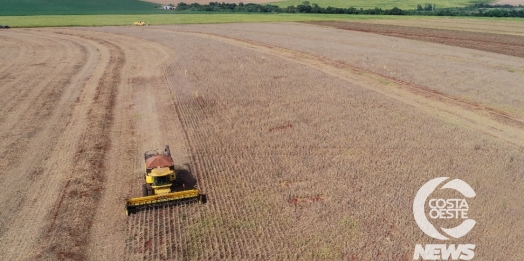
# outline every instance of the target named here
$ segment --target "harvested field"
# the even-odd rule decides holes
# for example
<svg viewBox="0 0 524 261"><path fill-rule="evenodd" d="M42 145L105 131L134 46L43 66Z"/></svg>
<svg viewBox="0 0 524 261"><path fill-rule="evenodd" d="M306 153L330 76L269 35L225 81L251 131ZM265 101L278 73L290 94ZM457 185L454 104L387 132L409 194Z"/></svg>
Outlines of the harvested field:
<svg viewBox="0 0 524 261"><path fill-rule="evenodd" d="M524 92L520 83L524 74L522 58L493 54L470 49L438 44L426 43L394 37L386 37L374 34L330 29L305 25L294 25L291 30L277 23L259 27L249 27L245 30L245 24L228 25L182 26L178 30L203 34L218 35L237 42L249 42L259 46L271 49L283 48L283 53L300 59L309 64L314 60L330 63L343 69L359 71L360 74L369 74L383 77L387 81L401 81L419 90L423 89L448 95L465 103L476 103L482 106L486 105L502 114L516 115L520 118L524 117ZM494 43L484 42L478 44L488 46L483 48L487 48ZM296 41L297 37L305 41ZM523 52L520 48L515 52Z"/></svg>
<svg viewBox="0 0 524 261"><path fill-rule="evenodd" d="M524 162L524 91L520 86L524 79L520 45L512 45L511 55L496 53L488 46L500 44L501 39L473 33L469 39L487 39L470 48L384 35L303 24L256 24L130 27L22 29L6 30L1 39L0 88L4 106L0 115L0 158L2 182L0 227L0 256L7 260L319 260L412 260L415 244L440 244L423 233L413 219L413 198L421 186L430 179L443 176L463 179L478 193L469 201L469 216L478 223L465 237L448 242L452 244L476 243L475 260L522 260L524 253L521 247L523 230ZM149 210L125 217L124 199L140 195L143 151L162 147L169 143L175 162L190 171L210 200L204 205L193 204ZM397 27L377 27L373 30L393 34ZM442 31L432 31L438 39L444 38ZM511 43L517 36L507 36Z"/></svg>
<svg viewBox="0 0 524 261"><path fill-rule="evenodd" d="M458 30L451 30L430 28L403 26L382 24L378 24L351 22L309 22L315 24L322 26L328 26L340 29L375 33L385 35L430 42L462 47L520 57L524 57L524 36L488 33L470 32L466 32Z"/></svg>

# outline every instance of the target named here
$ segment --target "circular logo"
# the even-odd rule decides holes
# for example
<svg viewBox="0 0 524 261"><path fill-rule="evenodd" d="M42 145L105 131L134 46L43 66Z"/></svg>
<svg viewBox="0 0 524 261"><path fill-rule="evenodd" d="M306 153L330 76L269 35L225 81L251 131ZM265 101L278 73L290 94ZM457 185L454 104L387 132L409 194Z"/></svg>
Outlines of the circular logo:
<svg viewBox="0 0 524 261"><path fill-rule="evenodd" d="M413 205L413 211L415 220L420 229L427 235L436 239L444 240L448 240L449 238L441 234L429 221L426 216L425 209L426 200L441 183L450 177L440 177L431 180L426 183L420 188L415 197ZM430 205L431 209L430 214L430 218L459 218L457 217L467 218L467 212L468 206L465 199L450 199L446 200L442 199L430 199ZM454 238L459 238L465 235L475 226L476 222L471 219L466 219L459 226L452 228L440 228L444 233ZM455 179L448 182L441 187L441 190L446 188L453 189L459 192L464 196L468 198L473 198L476 194L472 188L465 182L459 179Z"/></svg>

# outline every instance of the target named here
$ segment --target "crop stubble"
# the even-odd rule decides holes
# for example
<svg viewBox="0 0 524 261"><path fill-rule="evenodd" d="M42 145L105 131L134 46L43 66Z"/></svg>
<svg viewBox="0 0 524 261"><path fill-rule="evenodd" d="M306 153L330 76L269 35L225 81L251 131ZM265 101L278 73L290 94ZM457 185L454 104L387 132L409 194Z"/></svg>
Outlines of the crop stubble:
<svg viewBox="0 0 524 261"><path fill-rule="evenodd" d="M210 197L210 202L195 219L186 222L190 231L177 231L192 241L183 244L188 252L176 252L178 257L201 259L228 257L253 258L356 258L360 259L383 258L409 258L412 253L410 243L422 238L410 219L410 201L417 186L430 177L452 173L489 191L486 179L520 154L518 147L506 150L497 147L488 135L478 140L473 133L484 130L467 124L471 116L450 120L442 107L420 113L412 109L419 107L409 103L410 96L399 102L358 86L358 80L363 84L377 84L372 71L360 66L354 74L368 74L373 80L343 75L335 78L337 61L329 62L329 53L308 51L293 58L295 51L281 47L288 42L278 43L278 38L300 30L307 43L313 42L308 34L308 27L296 26L278 31L241 25L213 25L207 26L162 27L157 34L148 31L140 36L158 41L176 50L179 55L176 62L168 68L168 83L176 95L180 113L196 156L195 164L200 166L202 185ZM496 232L487 226L478 230L478 234L488 234L478 255L489 257L489 247L502 247L511 250L507 257L515 256L515 238L508 239L511 229ZM476 215L488 219L496 218L502 204L484 201L476 204L493 206ZM505 174L511 180L522 180L521 167L517 167ZM415 54L434 57L414 46L401 48L403 56L411 48ZM409 83L397 75L397 82L383 84L386 89ZM300 65L320 55L325 58L315 66ZM424 98L417 102L440 101L434 97L416 93ZM367 34L359 34L355 44L365 44L364 37L374 37ZM473 109L459 105L458 115ZM445 55L456 55L457 49L448 48ZM517 145L522 144L521 133L516 129ZM486 165L487 161L502 164L497 167ZM500 60L484 62L490 66ZM351 231L339 230L337 224ZM495 234L506 234L497 240ZM178 31L197 31L189 34ZM485 83L479 89L490 87ZM394 76L385 79L395 81ZM268 45L269 40L277 45Z"/></svg>
<svg viewBox="0 0 524 261"><path fill-rule="evenodd" d="M296 24L284 26L274 23L261 27L238 24L175 27L180 31L196 32L249 41L275 48L280 48L316 56L318 60L325 60L346 65L348 70L356 67L366 73L399 80L445 94L469 102L475 102L512 115L524 116L524 93L520 85L524 75L524 69L521 58L482 52L475 50L431 43L421 44L417 41L346 30L340 30ZM488 42L477 43L480 47L493 45ZM496 39L499 35L492 34L489 38ZM451 31L447 34L457 34L459 31ZM420 32L419 28L414 28L413 32ZM411 27L400 27L407 31ZM382 27L385 32L390 27ZM480 34L478 38L490 34ZM453 41L448 41L447 44L453 45ZM471 42L475 39L470 39L466 42Z"/></svg>
<svg viewBox="0 0 524 261"><path fill-rule="evenodd" d="M352 22L307 22L309 23L324 26L328 26L340 29L367 32L424 41L468 48L520 57L524 57L524 36L494 33L476 32L471 32L456 30L450 30L434 28L426 28L420 27L379 24Z"/></svg>
<svg viewBox="0 0 524 261"><path fill-rule="evenodd" d="M446 144L440 144L443 138L434 137L423 141L409 142L410 146L401 146L388 150L375 148L366 154L365 148L388 143L377 141L367 141L365 145L357 146L358 139L349 144L341 142L340 138L348 137L365 137L380 131L357 135L335 135L345 132L341 129L326 131L313 131L312 133L321 133L323 147L303 145L309 142L297 137L291 138L293 146L275 137L263 138L263 134L275 134L292 135L305 127L311 131L314 122L323 119L330 124L338 123L346 127L352 124L341 120L348 116L348 111L333 112L327 113L314 106L330 104L329 109L342 108L349 103L344 100L337 103L333 96L334 88L330 88L323 82L307 82L320 76L310 72L305 72L302 66L300 70L286 71L279 67L290 61L283 61L255 45L247 45L207 35L198 35L176 34L173 38L169 38L170 32L162 28L160 37L151 32L142 34L145 38L154 39L177 50L179 55L177 62L170 66L167 74L171 76L170 85L176 94L180 113L189 133L188 137L197 151L195 165L202 165L201 178L206 184L201 184L210 196L210 203L220 215L204 214L205 221L198 221L202 216L198 215L195 221L188 221L189 228L197 232L179 231L178 233L189 235L189 239L194 241L183 245L197 250L186 249L190 252L176 252L178 256L205 259L222 257L267 258L314 257L338 258L343 256L360 258L383 257L406 257L411 255L411 249L404 249L407 242L412 242L412 238L403 234L409 221L409 214L399 218L391 213L396 213L393 207L379 214L367 210L359 216L358 203L348 204L335 192L317 191L316 186L326 189L337 187L331 181L346 180L344 175L327 175L328 171L319 166L327 158L335 158L345 154L340 150L349 149L349 157L368 160L377 157L376 161L362 162L363 166L382 165L378 162L386 154L402 154L408 165L413 165L409 171L418 172L417 168L425 169L425 173L442 172L442 176L453 168L455 173L468 172L467 162L460 162L461 167L455 166L460 151L476 150L484 146L471 141L470 145L462 144L460 136ZM344 205L358 206L351 210L338 210L336 205L331 205L322 213L351 213L352 216L340 218L341 222L351 228L362 226L361 222L366 225L366 234L381 234L385 231L385 238L370 236L366 239L354 240L361 243L375 240L375 244L394 242L398 243L389 250L385 247L380 250L376 248L363 246L351 248L346 245L353 242L352 236L342 231L338 233L316 234L309 229L316 226L305 225L316 223L309 220L301 224L295 221L296 231L288 221L291 215L286 212L286 207L304 204L315 209L315 204L326 204L332 200L324 194L336 198L332 201ZM250 195L244 194L246 190L256 195L256 200L249 204L267 206L259 208L258 213L267 208L268 215L279 222L258 226L256 214L250 212L251 222L243 221L240 227L232 226L236 217L243 217L243 211L251 212L245 202L239 201L229 205L234 200L223 196L228 195L235 199L250 199ZM423 125L407 127L413 135L413 139L406 138L404 142L417 140L421 129L433 130L431 135L456 136L455 130L441 131L450 128L440 126L441 121L430 126ZM250 245L238 240L238 235L251 226L266 228L269 235L262 234L255 236ZM420 157L414 148L423 149L417 146L419 142L429 145L435 151L423 153L434 162L428 167L420 159L412 161L409 157ZM378 187L369 183L362 185L356 177L354 184L344 184L337 192L344 193L355 185L355 191ZM389 109L395 117L400 116L402 123L418 124L402 109L398 111ZM231 29L246 38L246 31L257 31L248 26L246 30L238 29L243 25L228 25L219 29ZM344 246L339 249L337 243L324 243L321 238L327 238L335 234L345 238L337 241ZM366 196L358 196L380 205L381 200L372 192L368 192ZM286 175L287 170L291 172L290 177L299 177L306 180L280 180L276 182L272 179L278 180L278 176ZM299 119L308 114L312 119L306 125L294 122L288 119ZM291 192L275 193L275 188L299 188L295 196ZM308 108L312 111L288 114L288 110L298 99L297 106L293 111ZM389 174L393 177L407 176L405 173L390 174L396 171L382 169L383 175ZM201 26L193 31L217 31L215 26ZM329 93L329 99L318 101L323 93L310 93L314 90ZM357 167L349 167L346 163L333 164L341 168L356 171ZM402 182L387 181L388 187L403 187ZM257 50L258 54L244 53L246 47ZM211 227L207 235L202 235L202 226ZM369 102L375 110L379 110L378 101ZM409 203L403 202L403 209L409 213ZM381 129L382 132L401 133L407 132ZM228 48L219 42L231 43L235 48ZM328 115L337 115L341 118L324 119ZM305 238L311 245L302 241L297 242L295 238ZM293 79L293 82L277 82L285 78ZM370 175L380 180L381 175L372 172ZM187 32L187 27L177 27L173 31L183 30ZM300 169L306 158L310 165ZM308 235L298 235L298 231L309 231ZM297 136L310 138L311 132ZM476 159L470 158L470 165L475 166ZM237 167L231 170L227 169L228 163ZM189 43L185 43L184 38L195 38ZM363 100L365 95L359 93L356 97ZM313 218L300 212L299 217ZM209 41L198 41L198 37L210 39ZM329 222L320 222L320 230L327 230L321 225ZM387 118L371 122L388 122ZM411 173L410 179L418 177L416 173ZM222 186L235 191L220 190ZM316 101L308 100L304 97L314 97ZM211 142L213 137L221 137L215 142ZM234 175L242 175L241 180L237 180ZM263 190L252 185L266 186ZM260 245L256 240L261 238L264 243ZM329 143L330 137L338 143ZM223 180L218 177L229 174ZM266 34L256 39L267 38ZM245 154L238 157L230 154ZM462 161L469 156L460 156ZM352 96L344 93L340 97ZM263 73L266 77L256 77ZM270 211L278 208L278 213ZM244 246L239 249L234 248L239 245ZM335 137L327 136L334 132ZM273 110L277 110L275 115L271 114ZM373 128L371 125L361 129ZM365 115L366 112L359 113L354 114ZM223 35L225 30L218 30ZM370 228L379 225L375 230ZM265 176L267 180L259 179ZM404 195L398 199L410 196ZM420 121L418 114L415 118ZM233 184L222 184L228 182Z"/></svg>
<svg viewBox="0 0 524 261"><path fill-rule="evenodd" d="M58 37L49 37L37 32L19 31L13 33L7 32L4 39L15 40L12 48L19 51L16 59L7 58L7 66L2 68L3 77L2 92L5 99L2 115L2 181L2 219L1 236L3 257L7 259L22 259L39 253L26 250L33 248L38 235L47 233L53 219L51 209L55 208L65 180L71 173L70 155L75 155L70 143L75 142L80 132L75 123L82 123L82 119L72 121L73 108L81 93L76 88L80 86L92 69L92 48L86 47L75 40ZM11 54L9 46L5 53Z"/></svg>
<svg viewBox="0 0 524 261"><path fill-rule="evenodd" d="M19 213L8 199L15 190L3 194L4 206L13 209L12 213L2 212L4 220L17 220L19 226L31 220L24 215L39 219L32 228L6 230L0 239L4 243L0 251L13 259L43 258L152 260L211 259L352 259L356 260L411 259L414 243L431 243L412 220L411 207L413 197L420 185L432 177L447 176L462 178L475 188L477 196L469 205L478 226L462 240L477 244L476 256L486 259L518 260L524 255L519 249L522 210L519 206L524 176L521 128L490 116L482 109L491 104L503 104L506 98L474 96L467 97L485 107L478 109L460 104L470 100L441 99L407 90L410 86L435 89L451 97L460 96L433 81L420 81L419 71L406 69L402 74L389 74L379 70L384 60L388 66L404 59L421 57L444 65L454 66L454 59L444 59L427 48L427 43L408 41L408 48L395 44L396 38L301 25L279 24L263 28L246 25L226 25L138 28L90 28L83 30L46 29L47 35L33 30L16 30L5 43L32 42L24 33L47 39L55 43L74 42L82 56L69 52L78 64L77 71L62 74L85 79L69 90L77 95L67 99L74 105L56 107L55 113L69 111L71 123L55 134L62 139L45 162L49 165L59 158L68 164L53 164L59 171L43 170L33 187L53 181L48 197L39 199L52 209L39 208L45 215L31 212L31 205L23 204ZM165 143L172 145L176 163L189 163L209 201L206 205L187 205L142 211L126 219L122 207L124 198L139 195L142 171L142 154L145 149L161 148ZM75 165L74 157L79 148L94 149L84 166L97 162L101 175L94 185L102 188L99 194L73 199L67 197L60 203L60 191L70 191L66 184L91 173ZM439 46L446 57L461 59L460 64L471 66L470 72L498 68L520 62L521 58L500 61L498 56L476 51L473 58L459 54L465 49ZM103 101L114 106L96 117L111 117L110 125L86 129L91 119L88 112L103 105L95 100L97 87L116 64L121 58L120 72L109 77L113 83ZM498 126L511 129L514 142L490 134L482 116ZM22 76L9 77L7 66L1 66L0 77L7 86L15 86ZM107 146L103 160L95 142L84 143L82 137L99 137ZM520 121L519 103L508 102L504 112ZM13 48L5 56L7 61L22 60L25 54ZM371 63L346 57L354 50L362 50ZM19 143L14 132L5 128L3 142ZM4 186L16 182L3 167ZM53 55L42 58L54 65L65 59L50 60ZM15 166L4 155L1 162L11 168ZM489 82L476 86L481 91L490 88ZM447 103L455 111L447 111L439 105ZM58 222L54 225L49 217L56 213ZM301 43L292 45L290 39L301 39ZM25 129L30 123L24 123L15 129ZM416 65L428 68L428 64L418 61ZM86 220L91 226L76 226ZM38 142L53 140L39 136ZM330 48L334 49L342 59L335 57ZM498 81L507 75L494 75ZM27 45L30 49L42 40ZM510 84L517 76L510 74ZM513 95L519 91L509 86ZM83 217L85 213L95 213L90 217ZM390 56L382 56L387 49Z"/></svg>

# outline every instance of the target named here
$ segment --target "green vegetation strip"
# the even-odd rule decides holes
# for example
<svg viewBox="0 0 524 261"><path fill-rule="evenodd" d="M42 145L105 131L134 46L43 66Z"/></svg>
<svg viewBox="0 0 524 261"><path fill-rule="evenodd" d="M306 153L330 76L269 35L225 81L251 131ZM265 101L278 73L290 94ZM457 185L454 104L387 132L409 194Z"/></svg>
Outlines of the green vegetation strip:
<svg viewBox="0 0 524 261"><path fill-rule="evenodd" d="M134 21L145 20L147 24L154 25L185 24L233 23L244 22L289 22L312 21L358 20L375 19L406 19L406 17L396 16L362 15L354 15L310 14L244 14L240 13L218 14L214 13L198 14L185 13L185 14L142 15L56 15L34 16L0 16L0 24L6 24L12 27L51 27L74 26L109 26L132 25Z"/></svg>
<svg viewBox="0 0 524 261"><path fill-rule="evenodd" d="M183 14L147 15L58 15L36 16L8 16L0 17L0 24L6 24L12 27L57 27L80 26L111 26L132 25L134 21L144 20L151 25L190 24L232 23L253 22L292 22L315 21L330 21L380 20L384 19L395 20L400 19L404 20L415 19L426 19L429 17L419 16L401 16L379 15L349 15L343 14L339 15L329 14L243 14L239 13L219 14L215 13L195 14L187 13ZM522 18L486 18L474 17L476 18L463 17L459 18L455 17L454 19L489 20L498 20L519 21L524 22ZM445 17L430 17L432 19L447 18Z"/></svg>
<svg viewBox="0 0 524 261"><path fill-rule="evenodd" d="M41 15L89 15L108 14L144 14L159 13L163 10L155 9L159 4L150 3L137 0L114 0L110 1L100 0L0 0L0 16L16 16L20 15L24 16Z"/></svg>
<svg viewBox="0 0 524 261"><path fill-rule="evenodd" d="M319 6L315 3L311 4L305 0L302 4L283 8L275 5L244 4L224 3L212 2L202 5L195 3L188 5L184 3L178 3L174 10L182 12L223 12L276 13L303 13L326 14L347 14L370 15L406 15L429 16L467 16L490 17L519 17L524 18L524 7L516 7L508 5L499 5L477 4L466 7L459 7L435 9L435 4L418 5L417 9L403 10L396 7L389 9L373 8L375 9L358 9L353 7L347 8L325 7Z"/></svg>

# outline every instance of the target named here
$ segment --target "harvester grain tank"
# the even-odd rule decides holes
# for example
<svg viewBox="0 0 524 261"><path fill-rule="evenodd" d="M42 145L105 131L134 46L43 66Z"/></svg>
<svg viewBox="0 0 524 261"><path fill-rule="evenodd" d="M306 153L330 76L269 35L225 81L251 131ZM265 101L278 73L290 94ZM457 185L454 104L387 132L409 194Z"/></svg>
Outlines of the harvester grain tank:
<svg viewBox="0 0 524 261"><path fill-rule="evenodd" d="M197 201L201 203L205 203L206 199L205 195L201 194L199 188L185 188L181 190L176 190L175 188L178 181L174 163L170 151L169 146L166 146L163 152L155 151L148 151L144 153L145 167L145 181L142 187L142 197L128 199L126 203L126 211L127 215L134 213L138 210L143 208L154 207Z"/></svg>

